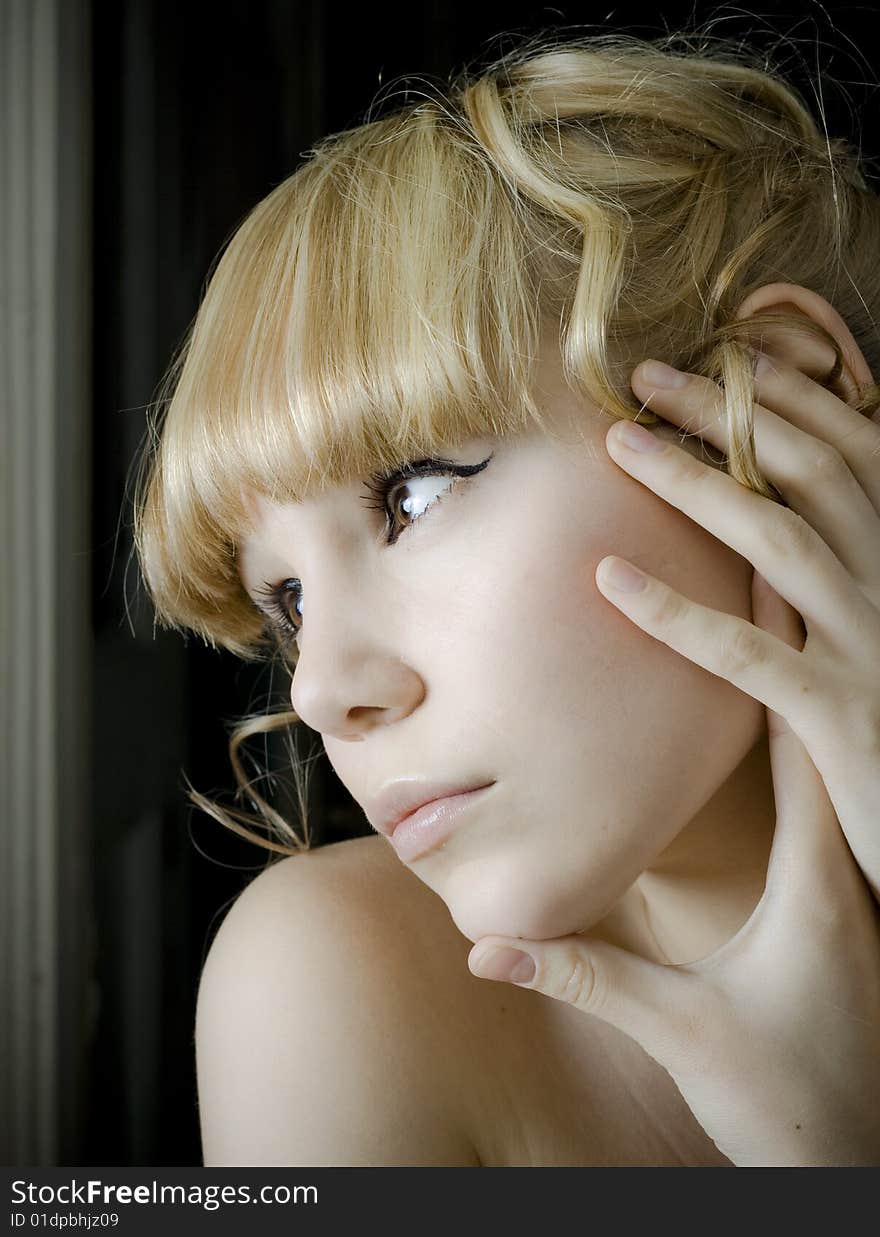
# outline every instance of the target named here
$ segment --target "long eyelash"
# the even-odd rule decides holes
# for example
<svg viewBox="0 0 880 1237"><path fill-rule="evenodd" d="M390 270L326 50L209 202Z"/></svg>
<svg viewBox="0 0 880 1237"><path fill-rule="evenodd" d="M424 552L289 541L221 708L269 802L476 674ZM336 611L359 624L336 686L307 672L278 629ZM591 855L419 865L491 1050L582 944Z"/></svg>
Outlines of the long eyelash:
<svg viewBox="0 0 880 1237"><path fill-rule="evenodd" d="M476 465L463 465L447 459L429 457L405 464L387 473L378 472L371 475L364 483L368 491L368 496L361 496L366 507L383 512L386 516L386 532L390 531L391 525L387 518L387 504L388 496L396 484L421 476L450 475L458 477L467 477L482 471L493 458L491 454L487 459ZM396 536L390 543L396 541Z"/></svg>
<svg viewBox="0 0 880 1237"><path fill-rule="evenodd" d="M365 481L368 494L361 499L367 507L383 512L386 517L386 534L391 530L391 522L388 518L387 499L395 485L419 476L450 475L458 477L468 477L482 471L493 458L494 452L483 461L474 465L462 465L450 460L438 458L426 458L407 463L387 473L376 472ZM280 639L285 648L292 646L302 627L292 623L282 598L290 585L300 586L300 580L289 578L276 583L265 581L253 593L265 600L257 605L271 622L273 631ZM394 545L395 537L388 542Z"/></svg>
<svg viewBox="0 0 880 1237"><path fill-rule="evenodd" d="M278 583L264 582L262 586L254 589L254 594L265 599L260 608L272 622L275 631L283 637L285 643L292 643L300 629L291 620L282 600L284 594L290 584L299 582L292 579L287 579Z"/></svg>

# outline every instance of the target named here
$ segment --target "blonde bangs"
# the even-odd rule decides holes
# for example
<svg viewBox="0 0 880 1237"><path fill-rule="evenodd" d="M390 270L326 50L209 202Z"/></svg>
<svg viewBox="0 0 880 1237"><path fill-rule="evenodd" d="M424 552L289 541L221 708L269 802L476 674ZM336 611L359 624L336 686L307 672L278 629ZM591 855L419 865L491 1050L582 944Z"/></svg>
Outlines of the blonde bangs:
<svg viewBox="0 0 880 1237"><path fill-rule="evenodd" d="M557 329L565 376L572 388L614 416L657 421L631 394L628 368L641 357L656 356L720 384L724 392L730 476L768 498L781 499L760 470L755 452L753 356L779 313L738 318L737 306L763 282L793 282L827 297L850 327L872 370L879 373L880 207L851 144L820 130L798 95L737 44L650 44L622 37L524 48L434 97L320 142L299 170L257 205L236 231L209 282L198 316L158 395L165 424L150 424L135 500L135 549L159 624L193 632L247 659L267 646L264 620L241 585L234 547L250 530L255 493L286 504L476 436L516 434L534 423L549 433L532 393L533 366L544 321ZM835 344L823 327L788 313L787 324ZM880 385L860 391L857 407L869 415L880 403Z"/></svg>
<svg viewBox="0 0 880 1237"><path fill-rule="evenodd" d="M538 331L538 303L515 201L483 160L473 158L467 134L431 103L321 143L310 161L257 205L235 234L214 272L190 336L166 381L173 390L142 505L139 553L160 621L190 628L244 656L263 626L240 584L233 560L234 544L251 529L249 494L259 493L278 503L299 502L311 494L474 436L510 434L543 419L528 390Z"/></svg>

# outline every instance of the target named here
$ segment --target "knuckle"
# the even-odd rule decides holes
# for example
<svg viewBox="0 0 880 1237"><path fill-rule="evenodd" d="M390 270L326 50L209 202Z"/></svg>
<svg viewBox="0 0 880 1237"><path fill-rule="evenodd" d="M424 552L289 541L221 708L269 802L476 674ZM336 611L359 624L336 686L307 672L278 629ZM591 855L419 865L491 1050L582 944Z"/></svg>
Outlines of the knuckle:
<svg viewBox="0 0 880 1237"><path fill-rule="evenodd" d="M698 484L704 484L715 480L711 469L707 468L706 463L686 450L678 451L676 458L677 480L687 485L689 489ZM679 439L677 445L684 446Z"/></svg>
<svg viewBox="0 0 880 1237"><path fill-rule="evenodd" d="M786 559L802 557L805 552L813 549L817 535L810 525L795 511L787 507L776 506L771 516L765 519L759 531L760 537L772 550Z"/></svg>
<svg viewBox="0 0 880 1237"><path fill-rule="evenodd" d="M560 998L566 1002L584 1010L596 1008L597 998L596 972L586 957L573 951L566 956L563 962L559 992Z"/></svg>
<svg viewBox="0 0 880 1237"><path fill-rule="evenodd" d="M803 453L792 459L787 467L784 480L787 488L799 496L815 492L818 487L834 486L853 479L847 462L839 450L824 442L813 442Z"/></svg>
<svg viewBox="0 0 880 1237"><path fill-rule="evenodd" d="M683 611L683 601L672 589L663 588L655 599L652 609L651 618L652 625L661 628L669 628L676 624Z"/></svg>
<svg viewBox="0 0 880 1237"><path fill-rule="evenodd" d="M780 894L780 903L787 902L798 918L799 937L805 946L831 954L847 952L851 947L854 925L853 907L857 892L853 890L854 899L846 896L846 886L841 882L840 843L829 844L827 839L810 847L804 858L810 861L810 875L808 879L799 869L793 873L789 887Z"/></svg>
<svg viewBox="0 0 880 1237"><path fill-rule="evenodd" d="M852 936L853 924L852 910L850 906L844 906L837 887L832 887L831 882L822 882L821 873L819 880L811 886L811 894L805 914L806 924L827 943L838 949L845 951Z"/></svg>
<svg viewBox="0 0 880 1237"><path fill-rule="evenodd" d="M675 1029L679 1050L687 1062L690 1072L697 1076L715 1077L730 1064L730 1028L736 1028L737 1015L721 997L713 997L707 993L699 1007L680 1011L676 1020Z"/></svg>
<svg viewBox="0 0 880 1237"><path fill-rule="evenodd" d="M841 479L849 472L848 465L839 451L828 444L816 442L810 449L806 458L806 471L813 485L818 481L827 483Z"/></svg>
<svg viewBox="0 0 880 1237"><path fill-rule="evenodd" d="M678 1023L678 1033L682 1047L689 1056L695 1059L701 1056L710 1037L707 1028L707 1019L704 1012L700 1010L687 1010L680 1015Z"/></svg>
<svg viewBox="0 0 880 1237"><path fill-rule="evenodd" d="M764 650L758 631L750 624L743 623L736 626L731 633L722 643L720 651L721 667L723 674L733 679L737 678L745 671L761 663L764 659Z"/></svg>

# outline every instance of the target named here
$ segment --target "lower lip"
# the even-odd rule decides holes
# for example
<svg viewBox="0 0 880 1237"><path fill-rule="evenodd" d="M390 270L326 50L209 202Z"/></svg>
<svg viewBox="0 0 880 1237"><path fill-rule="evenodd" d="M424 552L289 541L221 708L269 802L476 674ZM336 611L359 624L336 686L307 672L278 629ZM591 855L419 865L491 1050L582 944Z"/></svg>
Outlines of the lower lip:
<svg viewBox="0 0 880 1237"><path fill-rule="evenodd" d="M399 858L405 862L423 855L447 839L457 823L460 815L475 799L491 788L492 784L487 786L432 801L424 805L398 823L390 836L391 843Z"/></svg>

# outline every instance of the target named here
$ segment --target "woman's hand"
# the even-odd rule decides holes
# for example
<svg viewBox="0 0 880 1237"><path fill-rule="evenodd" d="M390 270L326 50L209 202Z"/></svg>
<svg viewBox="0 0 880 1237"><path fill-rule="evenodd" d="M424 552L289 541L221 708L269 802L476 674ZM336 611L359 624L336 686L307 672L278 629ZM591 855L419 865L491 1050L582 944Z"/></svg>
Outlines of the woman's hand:
<svg viewBox="0 0 880 1237"><path fill-rule="evenodd" d="M603 1019L636 1040L672 1077L697 1119L728 1160L739 1166L880 1165L880 732L880 427L803 374L773 362L758 367L755 442L758 465L790 506L785 509L641 428L619 421L607 432L608 449L618 465L753 563L752 623L694 603L655 578L629 568L642 589L615 589L608 569L623 560L603 558L595 577L604 596L652 636L766 705L777 819L764 894L749 920L732 939L708 957L686 965L660 965L585 934L538 942L492 936L476 942L467 960L473 974L517 982ZM681 386L661 386L656 372L645 363L634 372L633 386L660 416L727 449L720 391L710 380L688 375ZM508 973L514 950L529 952L535 967ZM654 450L633 451L625 439L634 427Z"/></svg>

